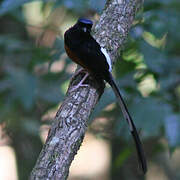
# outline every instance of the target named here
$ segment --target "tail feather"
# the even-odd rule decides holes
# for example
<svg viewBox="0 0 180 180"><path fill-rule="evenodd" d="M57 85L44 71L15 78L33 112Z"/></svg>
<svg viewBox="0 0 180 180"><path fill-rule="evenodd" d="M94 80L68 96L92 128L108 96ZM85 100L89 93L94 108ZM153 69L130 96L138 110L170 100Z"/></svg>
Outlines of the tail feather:
<svg viewBox="0 0 180 180"><path fill-rule="evenodd" d="M127 121L132 135L135 142L136 147L139 160L144 174L146 173L147 169L147 165L145 156L141 141L140 140L139 136L137 132L136 128L132 119L125 103L123 99L117 86L116 85L114 80L113 79L112 75L110 73L110 77L107 82L109 83L113 90L118 100L118 102L120 106L124 117Z"/></svg>

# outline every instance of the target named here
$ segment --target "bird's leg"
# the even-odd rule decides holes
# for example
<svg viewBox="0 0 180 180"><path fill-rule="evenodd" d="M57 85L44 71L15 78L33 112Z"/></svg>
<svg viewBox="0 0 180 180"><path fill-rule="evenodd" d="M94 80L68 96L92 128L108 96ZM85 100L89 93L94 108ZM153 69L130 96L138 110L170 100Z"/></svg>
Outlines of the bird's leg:
<svg viewBox="0 0 180 180"><path fill-rule="evenodd" d="M84 68L80 67L77 71L76 70L72 78L73 79L80 73L84 73L82 72L86 73L87 72Z"/></svg>
<svg viewBox="0 0 180 180"><path fill-rule="evenodd" d="M78 70L75 72L75 74L72 79L74 79L79 73L83 72L86 74L84 76L79 83L69 90L71 92L79 88L80 87L88 87L88 84L83 84L89 75L89 73L84 69L82 68Z"/></svg>

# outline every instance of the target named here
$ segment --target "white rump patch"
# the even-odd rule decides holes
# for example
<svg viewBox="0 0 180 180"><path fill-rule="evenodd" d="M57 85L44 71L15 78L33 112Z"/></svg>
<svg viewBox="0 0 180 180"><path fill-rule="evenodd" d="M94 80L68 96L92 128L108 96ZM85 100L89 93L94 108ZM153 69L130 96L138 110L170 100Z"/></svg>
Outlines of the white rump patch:
<svg viewBox="0 0 180 180"><path fill-rule="evenodd" d="M112 72L112 65L110 57L107 52L106 49L105 49L101 47L101 50L104 55L105 55L107 62L109 66L109 72Z"/></svg>

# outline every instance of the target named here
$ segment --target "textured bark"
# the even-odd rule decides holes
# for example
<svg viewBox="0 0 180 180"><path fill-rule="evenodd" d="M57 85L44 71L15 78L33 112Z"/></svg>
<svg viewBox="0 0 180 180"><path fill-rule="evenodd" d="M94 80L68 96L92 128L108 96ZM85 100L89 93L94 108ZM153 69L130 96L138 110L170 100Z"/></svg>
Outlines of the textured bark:
<svg viewBox="0 0 180 180"><path fill-rule="evenodd" d="M70 165L80 146L82 142L87 128L89 116L97 103L104 89L104 83L98 83L90 77L87 82L90 85L87 87L80 88L74 91L68 91L76 84L77 84L82 77L82 73L79 73L76 77L72 79L67 93L64 101L59 109L49 132L48 137L44 146L39 156L35 166L31 173L30 180L63 180L67 179ZM93 30L95 39L99 42L102 47L106 48L110 55L113 63L118 56L120 54L118 53L125 42L129 31L137 11L143 4L143 0L111 0L107 2L106 7L101 16L99 22L95 26Z"/></svg>

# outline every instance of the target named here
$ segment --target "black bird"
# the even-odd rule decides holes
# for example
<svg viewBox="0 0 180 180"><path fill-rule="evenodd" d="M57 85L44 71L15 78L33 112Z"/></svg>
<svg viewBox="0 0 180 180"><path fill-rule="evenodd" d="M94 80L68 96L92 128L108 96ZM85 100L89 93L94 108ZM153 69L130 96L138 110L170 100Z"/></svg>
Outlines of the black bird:
<svg viewBox="0 0 180 180"><path fill-rule="evenodd" d="M144 174L146 173L147 169L146 159L140 139L133 121L128 110L126 105L114 80L111 73L112 67L110 58L106 50L99 45L96 41L91 35L91 30L93 23L90 19L80 18L75 25L66 31L64 35L64 39L65 49L67 53L68 56L75 62L81 66L91 74L97 79L101 80L105 80L112 88L116 96L124 117L127 121L129 126L130 131L133 137L135 142L140 163Z"/></svg>

